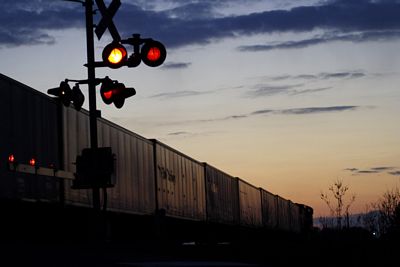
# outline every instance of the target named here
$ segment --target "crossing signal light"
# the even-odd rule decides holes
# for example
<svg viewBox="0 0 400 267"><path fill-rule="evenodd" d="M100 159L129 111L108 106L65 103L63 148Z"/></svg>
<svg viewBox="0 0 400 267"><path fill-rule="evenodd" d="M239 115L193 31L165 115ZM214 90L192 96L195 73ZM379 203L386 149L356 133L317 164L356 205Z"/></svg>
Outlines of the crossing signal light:
<svg viewBox="0 0 400 267"><path fill-rule="evenodd" d="M64 106L69 106L72 101L75 109L79 111L81 108L84 102L85 98L81 90L80 89L78 84L77 84L71 89L67 81L62 81L59 87L48 89L47 93L55 96L62 102Z"/></svg>
<svg viewBox="0 0 400 267"><path fill-rule="evenodd" d="M133 67L137 67L142 61L147 65L151 67L156 67L161 65L165 61L167 53L164 45L160 42L156 41L152 39L144 39L140 38L140 34L133 34L134 37L119 41L114 41L106 46L103 51L102 56L103 64L99 66L107 66L111 68L119 68L123 66ZM128 44L133 46L133 52L128 58L127 51L123 44Z"/></svg>
<svg viewBox="0 0 400 267"><path fill-rule="evenodd" d="M8 158L8 162L11 163L15 163L16 159L15 161L15 158L13 154L10 154Z"/></svg>
<svg viewBox="0 0 400 267"><path fill-rule="evenodd" d="M72 91L70 87L66 81L62 81L60 84L60 86L55 88L50 89L49 88L47 92L48 94L56 96L64 105L68 107L69 106L71 101L71 97Z"/></svg>
<svg viewBox="0 0 400 267"><path fill-rule="evenodd" d="M141 49L141 53L142 61L147 65L151 67L155 67L159 66L165 61L166 57L166 51L165 46L161 43L157 41L151 40L152 41L145 42Z"/></svg>
<svg viewBox="0 0 400 267"><path fill-rule="evenodd" d="M126 64L127 58L127 51L125 47L119 43L117 42L112 42L105 47L102 53L102 57L103 61L108 67L113 68L119 68L124 65Z"/></svg>
<svg viewBox="0 0 400 267"><path fill-rule="evenodd" d="M72 101L74 105L75 109L79 111L81 108L84 102L85 98L81 90L80 89L78 84L77 84L73 87L72 92Z"/></svg>
<svg viewBox="0 0 400 267"><path fill-rule="evenodd" d="M31 158L29 161L29 165L34 166L36 165L36 161L35 158Z"/></svg>
<svg viewBox="0 0 400 267"><path fill-rule="evenodd" d="M120 82L111 80L109 77L105 77L103 81L101 86L100 93L104 103L108 105L112 103L114 103L115 107L120 108L124 105L125 99L130 97L136 94L136 92L134 88L130 88L126 87L123 83L118 83Z"/></svg>

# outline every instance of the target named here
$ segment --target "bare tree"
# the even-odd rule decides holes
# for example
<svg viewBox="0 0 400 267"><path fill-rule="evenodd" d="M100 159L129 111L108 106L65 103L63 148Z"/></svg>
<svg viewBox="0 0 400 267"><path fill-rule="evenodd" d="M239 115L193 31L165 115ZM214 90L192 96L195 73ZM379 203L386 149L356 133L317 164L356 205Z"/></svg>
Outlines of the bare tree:
<svg viewBox="0 0 400 267"><path fill-rule="evenodd" d="M376 236L379 237L381 232L380 230L379 223L379 218L380 218L378 210L377 203L372 203L366 205L364 214L361 215L361 219L363 227Z"/></svg>
<svg viewBox="0 0 400 267"><path fill-rule="evenodd" d="M336 227L340 229L342 228L342 223L343 215L347 216L346 217L346 226L349 227L349 210L351 206L355 200L355 194L351 195L349 200L346 205L344 199L346 194L349 189L348 185L344 185L342 179L337 179L329 188L334 198L334 203L332 203L327 193L321 192L320 197L327 205L330 210L332 216L336 218Z"/></svg>
<svg viewBox="0 0 400 267"><path fill-rule="evenodd" d="M399 223L400 217L400 191L398 187L394 188L394 189L386 191L376 204L376 206L379 211L379 227L381 230L382 234L386 234L388 231L394 227L399 226L400 222Z"/></svg>

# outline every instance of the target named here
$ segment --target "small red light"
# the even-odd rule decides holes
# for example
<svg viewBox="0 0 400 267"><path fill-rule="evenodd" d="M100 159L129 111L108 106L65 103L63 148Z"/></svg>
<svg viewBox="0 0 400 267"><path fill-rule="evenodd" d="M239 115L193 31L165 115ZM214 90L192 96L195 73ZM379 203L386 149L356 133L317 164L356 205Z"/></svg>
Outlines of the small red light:
<svg viewBox="0 0 400 267"><path fill-rule="evenodd" d="M8 159L9 163L14 163L15 162L15 158L13 154L9 155Z"/></svg>
<svg viewBox="0 0 400 267"><path fill-rule="evenodd" d="M109 90L111 91L107 91L103 92L104 97L107 99L111 99L113 94L113 90Z"/></svg>
<svg viewBox="0 0 400 267"><path fill-rule="evenodd" d="M30 159L29 163L31 166L35 166L36 162L37 161L33 158L31 159Z"/></svg>
<svg viewBox="0 0 400 267"><path fill-rule="evenodd" d="M152 61L156 61L159 60L160 56L161 56L161 52L159 48L157 47L153 47L151 48L150 48L147 54L147 56L148 60Z"/></svg>

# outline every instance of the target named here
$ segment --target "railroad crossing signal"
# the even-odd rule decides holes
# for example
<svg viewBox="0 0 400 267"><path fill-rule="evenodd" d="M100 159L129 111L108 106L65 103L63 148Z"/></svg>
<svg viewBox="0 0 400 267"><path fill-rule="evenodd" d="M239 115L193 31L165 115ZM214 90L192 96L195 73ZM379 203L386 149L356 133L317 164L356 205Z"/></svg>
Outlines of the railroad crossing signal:
<svg viewBox="0 0 400 267"><path fill-rule="evenodd" d="M108 28L110 33L112 36L114 41L120 41L121 39L119 34L112 20L112 19L116 13L119 8L121 4L120 0L113 0L109 6L108 9L106 6L103 1L104 0L96 0L96 3L101 13L102 17L102 18L96 27L95 31L96 35L98 38L100 40L106 29L107 28Z"/></svg>
<svg viewBox="0 0 400 267"><path fill-rule="evenodd" d="M124 87L126 86L122 83L117 82L119 81L114 81L107 77L105 78L104 78L101 86L100 93L104 103L108 105L112 103L114 103L115 106L120 109L124 105L125 99L130 97L136 94L136 92L134 88Z"/></svg>
<svg viewBox="0 0 400 267"><path fill-rule="evenodd" d="M167 53L166 52L165 46L161 43L157 41L151 40L153 41L146 42L143 46L141 50L141 57L143 62L147 65L151 67L155 67L159 66L165 61Z"/></svg>
<svg viewBox="0 0 400 267"><path fill-rule="evenodd" d="M102 53L103 65L112 68L118 68L124 66L132 67L136 67L142 62L151 67L158 67L165 61L167 53L164 45L160 42L156 41L152 39L141 39L139 34L135 34L133 38L129 38L120 42L113 41L105 47ZM133 46L133 52L128 59L126 48L121 44L128 44Z"/></svg>
<svg viewBox="0 0 400 267"><path fill-rule="evenodd" d="M69 106L71 102L73 102L75 109L79 111L81 108L84 102L85 97L84 96L79 87L77 83L72 89L71 89L67 81L62 81L59 87L48 89L47 93L55 96L62 102L64 106Z"/></svg>

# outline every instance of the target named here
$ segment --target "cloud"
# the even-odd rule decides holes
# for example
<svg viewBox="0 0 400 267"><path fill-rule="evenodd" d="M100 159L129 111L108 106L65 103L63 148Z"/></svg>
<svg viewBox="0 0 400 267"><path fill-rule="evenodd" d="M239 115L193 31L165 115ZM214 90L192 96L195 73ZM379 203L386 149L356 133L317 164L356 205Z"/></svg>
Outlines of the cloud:
<svg viewBox="0 0 400 267"><path fill-rule="evenodd" d="M267 115L308 115L322 113L330 113L346 111L352 111L361 108L360 106L332 106L330 107L313 107L290 109L263 109L254 111L247 114L236 114L224 117L219 118L215 118L195 120L175 122L165 123L163 125L183 124L194 123L199 123L212 122L232 120L234 119L236 120L249 118L254 116Z"/></svg>
<svg viewBox="0 0 400 267"><path fill-rule="evenodd" d="M268 85L260 84L255 86L256 90L247 93L247 96L254 97L269 96L288 92L292 89L297 87L302 86L302 84L290 85Z"/></svg>
<svg viewBox="0 0 400 267"><path fill-rule="evenodd" d="M344 171L356 172L359 170L356 168L347 168L343 170L346 170Z"/></svg>
<svg viewBox="0 0 400 267"><path fill-rule="evenodd" d="M168 62L163 64L162 69L183 69L188 68L191 64L192 63L182 62Z"/></svg>
<svg viewBox="0 0 400 267"><path fill-rule="evenodd" d="M355 41L362 42L372 40L385 40L399 37L400 19L400 5L397 1L337 0L335 1L326 1L314 6L301 6L286 10L271 10L241 15L223 15L217 10L223 6L228 6L233 1L173 1L173 5L168 7L149 9L150 4L141 7L144 1L129 1L123 3L113 19L122 37L127 37L134 33L141 33L145 38L149 37L163 41L169 49L195 44L206 44L218 39L259 34L282 32L308 32L317 29L336 33L331 36L325 35L309 39L273 44L267 44L260 47L248 47L247 50L256 49L299 48L329 41ZM43 0L23 0L19 1L7 0L2 0L0 6L2 13L0 20L2 27L1 45L16 45L41 43L41 34L49 34L47 30L59 30L75 28L84 28L84 14L82 5L70 2ZM93 22L98 23L100 16L98 11ZM14 39L7 37L7 33L14 33ZM162 2L152 2L160 6Z"/></svg>
<svg viewBox="0 0 400 267"><path fill-rule="evenodd" d="M306 94L318 92L325 91L333 88L331 87L323 87L321 88L310 89L302 90L297 90L292 92L291 94L294 95Z"/></svg>
<svg viewBox="0 0 400 267"><path fill-rule="evenodd" d="M369 31L377 31L394 30L400 26L400 4L393 2L347 1L331 1L322 5L297 7L290 10L275 10L236 16L215 17L215 13L209 12L216 3L211 1L204 3L200 1L196 4L192 3L181 7L186 15L180 16L175 15L171 16L178 8L161 12L145 11L133 5L127 5L119 15L123 32L130 34L131 28L127 25L138 25L138 32L148 32L150 36L157 36L160 40L164 40L169 47L177 47L192 44L205 44L217 39L247 35L280 32L306 32L319 28L329 30L336 30L340 32ZM319 40L317 38L286 44L287 47L312 45L317 42L326 41L328 37L324 37ZM366 36L334 36L330 38L354 39L358 37L360 41L369 40L370 35ZM382 32L379 38L385 38L387 32Z"/></svg>
<svg viewBox="0 0 400 267"><path fill-rule="evenodd" d="M381 166L377 167L372 167L367 169L349 168L344 169L345 171L349 171L353 173L353 175L364 174L375 174L387 172L388 174L395 175L400 175L400 171L396 171L388 172L388 171L397 169L396 167L388 166Z"/></svg>
<svg viewBox="0 0 400 267"><path fill-rule="evenodd" d="M273 111L275 110L265 109L263 110L258 110L251 113L250 114L250 115L254 115L267 114L275 112Z"/></svg>
<svg viewBox="0 0 400 267"><path fill-rule="evenodd" d="M361 42L374 41L388 41L400 38L400 31L396 30L389 30L387 31L371 31L351 33L334 33L326 34L320 37L313 37L313 38L296 41L289 41L270 44L260 45L255 45L239 46L237 49L242 52L252 52L267 51L279 49L297 49L304 48L316 45L330 42L341 41L357 43Z"/></svg>
<svg viewBox="0 0 400 267"><path fill-rule="evenodd" d="M272 82L279 81L296 81L301 80L309 82L312 81L331 80L355 79L367 76L367 73L361 70L352 70L350 71L325 72L323 72L312 74L306 74L308 73L302 74L292 75L284 74L286 75L268 76L263 77L262 76L263 80L274 81ZM301 83L295 86L301 86ZM257 86L261 87L263 85L257 85Z"/></svg>
<svg viewBox="0 0 400 267"><path fill-rule="evenodd" d="M196 91L176 91L178 92L174 92L162 93L150 96L152 98L175 98L186 97L202 95L211 93L211 91L202 92Z"/></svg>
<svg viewBox="0 0 400 267"><path fill-rule="evenodd" d="M372 168L371 169L371 170L378 171L385 171L394 169L394 167L374 167Z"/></svg>
<svg viewBox="0 0 400 267"><path fill-rule="evenodd" d="M191 133L183 131L178 131L180 132L175 132L169 133L166 135L173 136L188 135L192 134Z"/></svg>
<svg viewBox="0 0 400 267"><path fill-rule="evenodd" d="M3 25L0 29L0 46L17 46L22 45L53 44L56 39L48 33L48 30L59 30L77 28L84 28L84 17L81 8L76 8L82 6L75 4L71 6L70 3L66 5L67 2L44 0L46 1L34 0L30 1L26 0L17 1L7 0L2 0L0 4L0 9L3 13L0 17L0 25Z"/></svg>
<svg viewBox="0 0 400 267"><path fill-rule="evenodd" d="M360 107L356 106L332 106L330 107L314 107L302 108L288 109L277 111L277 113L291 115L300 115L309 114L324 113L339 112L349 110L354 110Z"/></svg>
<svg viewBox="0 0 400 267"><path fill-rule="evenodd" d="M373 170L360 170L356 173L362 174L366 174L379 173L379 171Z"/></svg>

